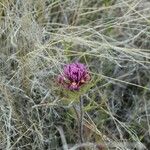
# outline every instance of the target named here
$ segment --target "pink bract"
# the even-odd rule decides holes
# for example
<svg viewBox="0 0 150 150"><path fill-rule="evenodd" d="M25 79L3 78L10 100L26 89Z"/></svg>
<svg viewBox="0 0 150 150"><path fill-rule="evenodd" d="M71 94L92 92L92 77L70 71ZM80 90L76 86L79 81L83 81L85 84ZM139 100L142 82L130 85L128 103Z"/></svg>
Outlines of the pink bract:
<svg viewBox="0 0 150 150"><path fill-rule="evenodd" d="M63 71L63 73L62 74L58 76L58 83L60 84L67 89L71 90L72 91L79 90L81 86L82 85L87 83L90 79L89 70L88 72L87 66L81 63L77 62L73 63L71 63L64 66Z"/></svg>

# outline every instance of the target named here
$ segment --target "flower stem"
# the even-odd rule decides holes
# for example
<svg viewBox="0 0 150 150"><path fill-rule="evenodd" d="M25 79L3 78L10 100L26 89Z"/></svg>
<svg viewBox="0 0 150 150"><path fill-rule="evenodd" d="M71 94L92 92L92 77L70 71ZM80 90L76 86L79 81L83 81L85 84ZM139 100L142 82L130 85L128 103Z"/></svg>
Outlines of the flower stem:
<svg viewBox="0 0 150 150"><path fill-rule="evenodd" d="M83 132L83 120L84 116L83 105L83 101L81 97L80 96L79 108L79 112L76 106L75 108L75 105L73 105L74 110L77 118L78 124L78 131L79 139L78 139L80 144L84 143ZM80 148L80 150L84 150L84 148Z"/></svg>
<svg viewBox="0 0 150 150"><path fill-rule="evenodd" d="M79 125L79 133L80 143L83 143L84 142L83 133L83 120L84 116L83 105L83 100L80 96L80 105L79 103L80 108L80 112Z"/></svg>

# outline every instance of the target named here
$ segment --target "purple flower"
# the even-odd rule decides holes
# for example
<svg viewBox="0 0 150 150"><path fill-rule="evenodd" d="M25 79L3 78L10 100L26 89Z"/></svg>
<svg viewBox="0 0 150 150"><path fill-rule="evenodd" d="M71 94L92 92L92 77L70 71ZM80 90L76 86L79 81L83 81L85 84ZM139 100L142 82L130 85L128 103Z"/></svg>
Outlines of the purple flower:
<svg viewBox="0 0 150 150"><path fill-rule="evenodd" d="M63 71L63 73L62 74L58 76L58 83L62 85L64 87L68 89L73 91L75 90L79 90L81 86L81 85L85 84L90 80L90 76L87 68L84 64L77 62L69 64L68 64L64 66Z"/></svg>

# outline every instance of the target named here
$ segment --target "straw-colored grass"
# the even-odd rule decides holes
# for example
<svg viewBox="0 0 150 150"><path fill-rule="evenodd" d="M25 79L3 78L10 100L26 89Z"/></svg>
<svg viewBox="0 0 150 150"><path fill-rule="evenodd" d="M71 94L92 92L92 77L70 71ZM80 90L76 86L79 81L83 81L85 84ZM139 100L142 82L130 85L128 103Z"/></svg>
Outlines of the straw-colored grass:
<svg viewBox="0 0 150 150"><path fill-rule="evenodd" d="M112 149L127 150L136 148L142 150L150 147L150 102L149 98L150 94L150 4L149 0L0 0L0 149L5 150L57 150L61 149L68 150L83 149L83 146L86 150L105 149ZM63 65L76 60L84 63L90 68L92 80L91 87L81 97L83 101L84 109L83 107L84 115L82 119L83 125L83 134L84 142L79 145L78 122L80 121L71 110L71 105L75 103L78 112L78 100L74 93L73 98L68 100L68 93L63 91L56 83L57 75L61 73Z"/></svg>

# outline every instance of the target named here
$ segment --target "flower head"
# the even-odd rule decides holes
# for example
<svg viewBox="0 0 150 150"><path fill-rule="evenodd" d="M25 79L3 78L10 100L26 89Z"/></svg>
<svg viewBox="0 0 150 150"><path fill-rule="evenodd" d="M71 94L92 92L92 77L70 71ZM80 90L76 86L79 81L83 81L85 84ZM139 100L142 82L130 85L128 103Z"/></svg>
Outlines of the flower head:
<svg viewBox="0 0 150 150"><path fill-rule="evenodd" d="M81 86L81 85L85 84L90 80L90 76L87 68L84 64L77 62L69 64L68 64L64 66L63 71L63 73L62 74L58 76L58 80L59 84L60 84L64 87L68 89L73 91L75 90L79 90Z"/></svg>

